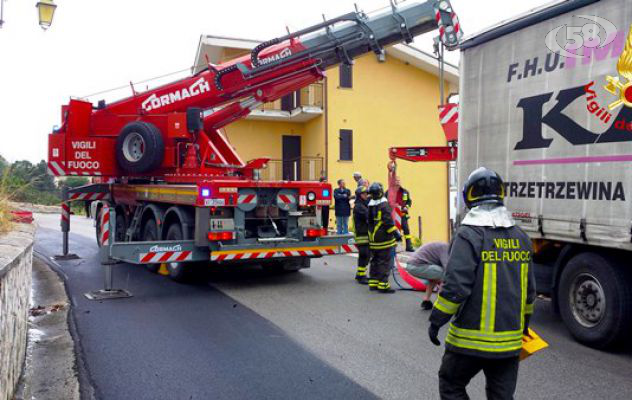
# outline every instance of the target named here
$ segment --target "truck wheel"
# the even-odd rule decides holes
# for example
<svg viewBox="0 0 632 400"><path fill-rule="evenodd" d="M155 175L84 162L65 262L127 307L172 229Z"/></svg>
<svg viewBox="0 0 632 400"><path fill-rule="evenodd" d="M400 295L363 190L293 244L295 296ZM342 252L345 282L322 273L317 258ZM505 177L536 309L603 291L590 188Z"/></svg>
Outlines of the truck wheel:
<svg viewBox="0 0 632 400"><path fill-rule="evenodd" d="M190 280L192 272L192 267L191 263L176 262L172 263L167 263L167 269L169 273L169 277L173 280L180 283L187 282ZM169 226L167 231L166 240L175 241L179 240L183 240L184 236L182 232L182 229L179 223L174 223Z"/></svg>
<svg viewBox="0 0 632 400"><path fill-rule="evenodd" d="M121 213L123 212L121 211L116 213L116 232L115 241L118 242L122 242L126 241L126 237L127 223L125 216Z"/></svg>
<svg viewBox="0 0 632 400"><path fill-rule="evenodd" d="M127 124L121 131L116 141L116 157L118 165L126 172L137 173L144 173L156 169L161 165L164 155L164 144L161 133L153 124L140 121L135 121Z"/></svg>
<svg viewBox="0 0 632 400"><path fill-rule="evenodd" d="M143 241L158 241L158 228L155 220L152 218L145 222L143 229L142 234ZM153 264L145 264L146 267L150 272L157 273L159 269L160 265L158 262Z"/></svg>
<svg viewBox="0 0 632 400"><path fill-rule="evenodd" d="M558 291L560 312L563 320L572 335L580 342L592 347L601 349L611 347L616 345L631 332L632 320L632 293L627 271L621 266L595 253L583 253L577 255L570 260L562 272Z"/></svg>

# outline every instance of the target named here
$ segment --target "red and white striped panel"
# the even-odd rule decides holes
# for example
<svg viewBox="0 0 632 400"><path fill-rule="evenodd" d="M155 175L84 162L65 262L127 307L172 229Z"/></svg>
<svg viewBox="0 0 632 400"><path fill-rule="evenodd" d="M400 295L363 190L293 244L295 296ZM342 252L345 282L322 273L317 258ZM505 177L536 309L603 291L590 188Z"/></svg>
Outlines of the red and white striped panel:
<svg viewBox="0 0 632 400"><path fill-rule="evenodd" d="M451 25L453 28L458 40L462 39L463 33L461 29L459 20L456 14L449 6L445 11L450 13L451 21ZM443 22L441 18L441 14L438 7L435 10L435 18L438 26L440 38L441 42L445 44L445 38L446 26Z"/></svg>
<svg viewBox="0 0 632 400"><path fill-rule="evenodd" d="M105 193L89 192L91 193L75 193L71 194L69 200L74 201L84 201L101 200L105 198L107 194Z"/></svg>
<svg viewBox="0 0 632 400"><path fill-rule="evenodd" d="M396 227L396 228L401 231L402 229L402 217L403 213L401 207L397 206L393 208L392 216Z"/></svg>
<svg viewBox="0 0 632 400"><path fill-rule="evenodd" d="M290 205L295 203L296 201L296 197L293 195L279 194L278 197L279 201L285 204L286 204Z"/></svg>
<svg viewBox="0 0 632 400"><path fill-rule="evenodd" d="M250 204L257 203L257 195L255 194L242 194L238 196L238 204Z"/></svg>
<svg viewBox="0 0 632 400"><path fill-rule="evenodd" d="M108 244L110 237L110 207L106 204L100 209L100 218L99 222L101 235L100 236L100 243L102 246Z"/></svg>
<svg viewBox="0 0 632 400"><path fill-rule="evenodd" d="M102 173L97 171L85 172L81 172L81 173L72 171L74 172L67 173L69 174L67 175L76 176L101 176L102 174Z"/></svg>
<svg viewBox="0 0 632 400"><path fill-rule="evenodd" d="M56 176L65 176L66 174L64 170L62 165L63 161L61 165L59 162L53 161L49 161L48 164L48 170L51 175Z"/></svg>
<svg viewBox="0 0 632 400"><path fill-rule="evenodd" d="M156 252L140 253L139 258L140 263L144 264L165 263L191 261L193 256L191 251L171 251L167 252Z"/></svg>
<svg viewBox="0 0 632 400"><path fill-rule="evenodd" d="M339 248L334 247L330 248L308 249L289 249L273 250L267 249L258 251L254 250L241 252L232 252L228 253L224 252L213 252L211 255L211 261L235 261L242 260L265 259L283 257L314 257L350 253L359 251L358 250L356 245L344 245Z"/></svg>
<svg viewBox="0 0 632 400"><path fill-rule="evenodd" d="M70 222L70 206L68 202L62 202L61 205L61 223L63 228L64 224L69 224Z"/></svg>
<svg viewBox="0 0 632 400"><path fill-rule="evenodd" d="M447 141L449 142L458 140L458 127L459 109L458 104L454 103L449 103L439 107L439 112L440 122L444 131Z"/></svg>

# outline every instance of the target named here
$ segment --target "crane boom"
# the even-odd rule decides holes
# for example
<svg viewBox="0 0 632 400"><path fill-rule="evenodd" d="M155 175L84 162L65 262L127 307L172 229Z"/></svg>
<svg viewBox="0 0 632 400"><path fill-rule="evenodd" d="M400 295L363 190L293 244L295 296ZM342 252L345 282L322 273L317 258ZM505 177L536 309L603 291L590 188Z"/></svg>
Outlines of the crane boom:
<svg viewBox="0 0 632 400"><path fill-rule="evenodd" d="M444 45L451 49L458 45L461 30L448 0L413 2L398 6L391 2L391 8L370 15L356 11L260 44L248 55L216 66L211 65L194 75L163 86L110 103L100 102L96 108L88 101L74 100L62 108L63 123L60 129L49 136L49 168L56 174L101 175L115 177L157 177L225 175L251 177L253 165L244 164L219 131L223 127L246 116L263 103L273 101L323 78L325 70L340 63L352 64L354 58L370 52L383 57L385 47L402 41L411 42L415 36L438 29Z"/></svg>

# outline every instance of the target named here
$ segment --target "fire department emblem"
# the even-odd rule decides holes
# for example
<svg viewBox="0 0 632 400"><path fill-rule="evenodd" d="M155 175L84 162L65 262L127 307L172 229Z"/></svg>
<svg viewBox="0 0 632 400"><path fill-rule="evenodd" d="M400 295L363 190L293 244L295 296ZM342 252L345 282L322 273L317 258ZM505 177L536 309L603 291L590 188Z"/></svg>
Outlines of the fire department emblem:
<svg viewBox="0 0 632 400"><path fill-rule="evenodd" d="M619 76L614 77L610 76L606 77L608 84L603 87L612 94L619 97L619 98L607 107L612 110L622 105L628 107L632 107L632 25L626 40L624 49L617 63L617 69ZM620 81L621 76L626 82Z"/></svg>

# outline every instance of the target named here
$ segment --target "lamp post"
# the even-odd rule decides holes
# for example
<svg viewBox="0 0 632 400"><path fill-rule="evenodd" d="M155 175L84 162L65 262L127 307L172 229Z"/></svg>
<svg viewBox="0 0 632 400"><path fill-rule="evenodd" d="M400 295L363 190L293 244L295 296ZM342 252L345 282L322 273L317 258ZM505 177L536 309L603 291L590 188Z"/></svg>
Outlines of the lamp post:
<svg viewBox="0 0 632 400"><path fill-rule="evenodd" d="M0 28L2 28L4 22L3 18L4 6L4 0L0 0Z"/></svg>
<svg viewBox="0 0 632 400"><path fill-rule="evenodd" d="M39 19L39 23L43 30L47 30L51 26L55 10L57 6L52 0L41 0L35 5L38 9ZM4 0L0 0L1 3Z"/></svg>

